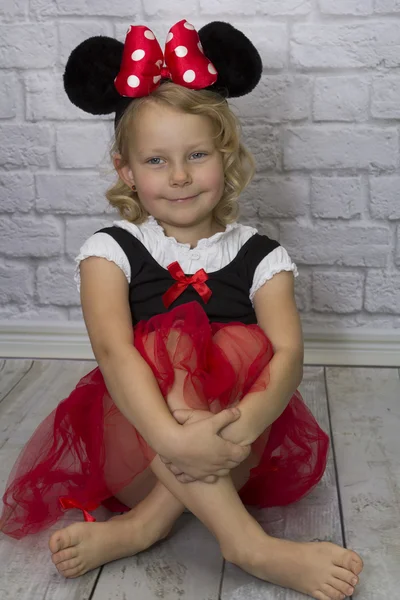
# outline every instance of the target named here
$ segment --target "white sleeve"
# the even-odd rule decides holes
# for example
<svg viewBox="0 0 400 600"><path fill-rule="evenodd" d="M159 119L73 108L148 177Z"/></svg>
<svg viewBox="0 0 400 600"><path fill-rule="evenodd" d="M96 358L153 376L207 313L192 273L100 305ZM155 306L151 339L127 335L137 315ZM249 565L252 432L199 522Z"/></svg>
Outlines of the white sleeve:
<svg viewBox="0 0 400 600"><path fill-rule="evenodd" d="M81 248L78 255L75 259L76 267L75 266L74 280L80 292L80 262L84 259L93 256L104 258L114 263L121 268L125 275L129 284L131 279L131 270L128 258L118 243L109 234L100 232L95 234L88 238Z"/></svg>
<svg viewBox="0 0 400 600"><path fill-rule="evenodd" d="M279 246L271 252L260 262L255 271L249 297L253 305L254 296L257 290L276 274L282 271L292 271L296 278L298 274L297 266L292 262L286 250L281 246Z"/></svg>

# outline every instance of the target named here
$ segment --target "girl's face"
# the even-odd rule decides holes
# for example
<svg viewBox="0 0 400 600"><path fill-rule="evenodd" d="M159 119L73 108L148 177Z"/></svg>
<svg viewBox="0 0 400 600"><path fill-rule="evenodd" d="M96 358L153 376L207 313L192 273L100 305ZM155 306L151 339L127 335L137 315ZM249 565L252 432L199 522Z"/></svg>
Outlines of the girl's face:
<svg viewBox="0 0 400 600"><path fill-rule="evenodd" d="M211 221L211 213L222 197L224 186L224 176L222 156L215 145L212 121L206 116L188 114L166 106L154 103L149 103L141 107L133 132L129 166L125 167L124 180L136 186L139 198L144 208L163 225L187 227Z"/></svg>

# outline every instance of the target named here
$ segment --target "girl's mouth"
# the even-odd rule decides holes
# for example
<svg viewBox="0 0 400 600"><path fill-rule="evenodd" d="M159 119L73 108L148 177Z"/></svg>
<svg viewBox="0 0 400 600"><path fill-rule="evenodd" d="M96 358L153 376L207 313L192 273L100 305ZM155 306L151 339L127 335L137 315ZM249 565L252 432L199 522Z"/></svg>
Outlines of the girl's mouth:
<svg viewBox="0 0 400 600"><path fill-rule="evenodd" d="M188 197L182 198L171 200L169 201L179 203L188 201L193 199L197 196L192 196Z"/></svg>

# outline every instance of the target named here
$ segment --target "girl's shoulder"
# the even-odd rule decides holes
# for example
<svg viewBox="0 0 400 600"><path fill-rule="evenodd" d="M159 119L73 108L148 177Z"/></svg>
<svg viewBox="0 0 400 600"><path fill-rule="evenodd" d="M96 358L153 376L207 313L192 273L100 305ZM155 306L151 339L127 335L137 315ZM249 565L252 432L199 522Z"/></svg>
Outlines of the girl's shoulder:
<svg viewBox="0 0 400 600"><path fill-rule="evenodd" d="M95 257L104 258L109 261L114 263L122 269L129 282L131 277L131 269L128 257L116 240L110 235L102 231L98 231L87 238L81 247L78 254L75 258L75 265L74 280L79 291L80 287L80 264L82 260L91 257ZM144 237L140 227L125 220L117 220L103 227L116 227L121 228L127 231L133 236L143 243Z"/></svg>
<svg viewBox="0 0 400 600"><path fill-rule="evenodd" d="M108 225L115 229L123 230L128 233L139 242L142 247L164 268L171 262L178 260L185 271L190 272L197 269L206 267L211 271L217 271L232 262L243 246L258 232L256 228L236 222L227 225L225 231L219 232L208 238L200 239L195 249L191 249L189 244L180 243L175 238L167 236L163 229L153 217L149 217L143 224L135 224L125 220L117 220ZM105 232L99 231L90 236L81 247L78 255L75 259L76 266L74 276L76 286L80 289L80 262L86 258L93 256L104 258L116 264L124 273L129 283L132 275L131 263L136 257L138 247L132 246L126 238L121 239L121 235L110 235Z"/></svg>

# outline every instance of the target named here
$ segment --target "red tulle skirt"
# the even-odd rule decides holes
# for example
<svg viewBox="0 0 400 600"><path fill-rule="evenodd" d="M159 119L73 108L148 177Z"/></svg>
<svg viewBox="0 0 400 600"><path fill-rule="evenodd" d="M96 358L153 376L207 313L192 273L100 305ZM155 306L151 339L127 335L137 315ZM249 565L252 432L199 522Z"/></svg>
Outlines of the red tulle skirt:
<svg viewBox="0 0 400 600"><path fill-rule="evenodd" d="M121 413L110 397L100 370L96 368L80 380L75 388L39 426L22 451L11 472L3 499L4 507L0 523L0 530L16 538L35 533L53 524L67 508L77 507L84 511L85 519L90 520L89 512L102 503L112 509L124 510L114 497L149 466L156 454L136 429ZM271 343L258 325L210 323L200 303L193 302L179 306L167 313L139 323L134 327L134 345L152 369L164 398L175 395L189 408L205 409L215 413L229 406L237 405L247 393L266 389L269 382L269 362L273 355ZM259 464L251 470L249 480L238 493L245 504L263 507L286 505L300 499L318 483L325 470L329 442L328 437L320 428L297 391L280 417L251 446Z"/></svg>

